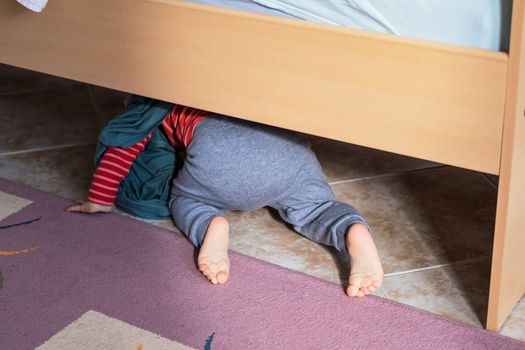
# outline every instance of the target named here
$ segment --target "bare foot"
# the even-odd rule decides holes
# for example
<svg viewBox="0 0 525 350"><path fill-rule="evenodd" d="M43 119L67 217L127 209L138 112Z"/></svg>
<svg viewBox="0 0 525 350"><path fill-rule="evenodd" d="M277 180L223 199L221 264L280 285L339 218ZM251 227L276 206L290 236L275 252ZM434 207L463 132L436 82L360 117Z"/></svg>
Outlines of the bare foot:
<svg viewBox="0 0 525 350"><path fill-rule="evenodd" d="M211 222L206 233L204 240L200 248L198 259L198 266L200 271L214 284L222 284L226 283L229 277L230 263L228 255L229 237L229 225L227 221L224 217L214 217Z"/></svg>
<svg viewBox="0 0 525 350"><path fill-rule="evenodd" d="M349 229L346 240L348 250L350 255L351 263L351 268L349 280L349 285L347 289L347 294L352 297L362 297L371 293L377 289L381 284L384 276L381 262L375 244L371 235L366 226L361 224L353 224Z"/></svg>

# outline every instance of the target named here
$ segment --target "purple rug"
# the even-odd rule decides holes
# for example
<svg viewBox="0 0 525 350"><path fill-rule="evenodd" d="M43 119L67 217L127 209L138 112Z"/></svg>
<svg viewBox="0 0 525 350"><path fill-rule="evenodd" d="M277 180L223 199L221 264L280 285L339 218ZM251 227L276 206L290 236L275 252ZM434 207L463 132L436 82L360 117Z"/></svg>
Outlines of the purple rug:
<svg viewBox="0 0 525 350"><path fill-rule="evenodd" d="M187 241L166 230L115 214L83 215L63 212L70 201L52 195L1 180L0 182L0 233L0 349L188 349L424 349L525 349L524 343L442 318L410 307L376 297L353 299L346 297L341 286L314 278L235 253L231 255L232 265L231 280L224 286L212 286L195 267L195 250Z"/></svg>

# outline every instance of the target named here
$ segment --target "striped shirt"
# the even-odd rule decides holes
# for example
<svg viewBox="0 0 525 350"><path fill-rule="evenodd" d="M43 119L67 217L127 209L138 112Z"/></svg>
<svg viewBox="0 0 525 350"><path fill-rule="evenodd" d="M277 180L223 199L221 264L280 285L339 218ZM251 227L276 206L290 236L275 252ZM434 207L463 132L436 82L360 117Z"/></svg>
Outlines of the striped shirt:
<svg viewBox="0 0 525 350"><path fill-rule="evenodd" d="M88 196L88 200L91 202L104 205L112 206L116 197L120 183L125 179L129 172L134 161L145 148L147 144L151 139L153 133L149 133L144 139L133 145L127 148L115 147L108 147L101 159L97 168L94 173ZM186 149L191 142L196 126L201 119L210 114L208 112L189 107L175 105L162 121L161 125L170 142L175 148Z"/></svg>

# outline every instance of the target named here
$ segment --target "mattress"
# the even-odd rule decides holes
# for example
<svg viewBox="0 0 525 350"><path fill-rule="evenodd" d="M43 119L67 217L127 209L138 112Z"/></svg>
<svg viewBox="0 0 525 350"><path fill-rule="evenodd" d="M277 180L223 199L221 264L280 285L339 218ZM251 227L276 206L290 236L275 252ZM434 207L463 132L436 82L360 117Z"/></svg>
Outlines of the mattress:
<svg viewBox="0 0 525 350"><path fill-rule="evenodd" d="M187 1L259 13L294 18L375 32L384 33L475 48L497 51L508 51L512 0L348 0L191 0Z"/></svg>

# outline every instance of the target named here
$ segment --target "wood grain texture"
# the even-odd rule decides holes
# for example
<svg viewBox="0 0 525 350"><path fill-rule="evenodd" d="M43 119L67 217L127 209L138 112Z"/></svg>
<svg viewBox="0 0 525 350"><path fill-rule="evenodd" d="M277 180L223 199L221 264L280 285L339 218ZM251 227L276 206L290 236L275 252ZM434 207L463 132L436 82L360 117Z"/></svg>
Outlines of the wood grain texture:
<svg viewBox="0 0 525 350"><path fill-rule="evenodd" d="M515 305L525 293L525 279L523 269L525 265L525 217L524 213L525 187L525 18L525 0L514 0L513 5L513 16L506 104L501 169L499 181L498 198L491 279L487 327L492 330L499 329Z"/></svg>
<svg viewBox="0 0 525 350"><path fill-rule="evenodd" d="M49 73L120 90L148 96L374 148L495 174L499 171L507 63L507 54L433 43L223 9L177 1L115 0L72 1L53 0L42 14L30 13L11 1L0 2L0 62Z"/></svg>

